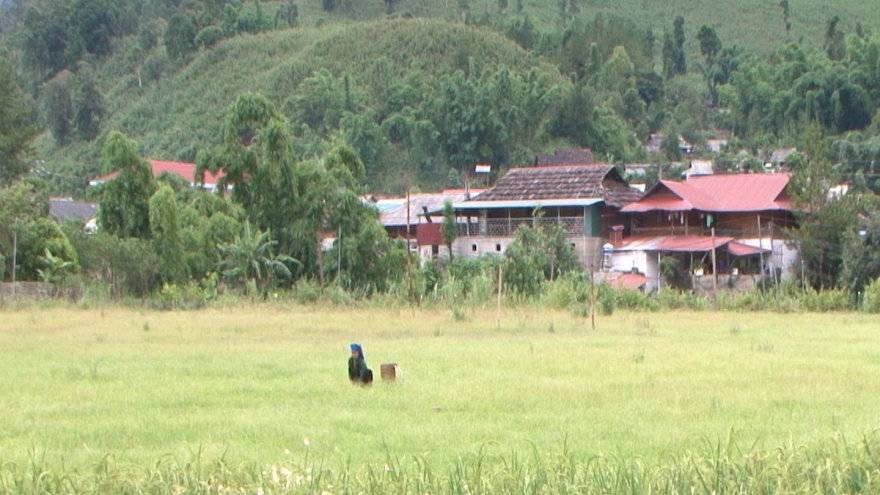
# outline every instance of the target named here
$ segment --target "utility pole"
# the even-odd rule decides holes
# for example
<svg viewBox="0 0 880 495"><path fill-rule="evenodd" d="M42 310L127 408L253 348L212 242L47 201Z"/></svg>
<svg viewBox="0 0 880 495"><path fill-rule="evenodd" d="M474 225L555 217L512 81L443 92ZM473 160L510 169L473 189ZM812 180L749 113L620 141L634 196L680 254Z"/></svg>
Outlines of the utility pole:
<svg viewBox="0 0 880 495"><path fill-rule="evenodd" d="M591 326L593 331L595 331L595 296L593 276L593 265L591 262L590 267L590 273L588 274L590 279L590 288L591 310Z"/></svg>
<svg viewBox="0 0 880 495"><path fill-rule="evenodd" d="M715 229L714 224L711 228L712 244L712 250L711 254L712 260L713 290L713 300L714 310L718 311L717 310L717 282L718 278L717 273L716 252L715 241Z"/></svg>
<svg viewBox="0 0 880 495"><path fill-rule="evenodd" d="M411 251L410 247L411 231L410 204L410 191L408 187L406 198L406 208L407 212L406 219L407 223L406 230L406 263L407 285L407 298L412 298L411 257Z"/></svg>
<svg viewBox="0 0 880 495"><path fill-rule="evenodd" d="M17 231L13 230L13 249L12 282L14 285L16 281L17 261Z"/></svg>

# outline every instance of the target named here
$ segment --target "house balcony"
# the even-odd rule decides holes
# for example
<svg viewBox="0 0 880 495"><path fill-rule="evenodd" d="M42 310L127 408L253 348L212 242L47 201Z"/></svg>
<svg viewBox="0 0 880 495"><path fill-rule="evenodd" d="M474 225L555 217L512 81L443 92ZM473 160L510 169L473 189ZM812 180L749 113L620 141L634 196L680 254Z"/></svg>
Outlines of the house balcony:
<svg viewBox="0 0 880 495"><path fill-rule="evenodd" d="M493 237L514 237L517 229L524 225L554 227L561 227L568 237L585 236L585 217L559 217L549 218L543 217L541 218L520 218L498 219L487 219L475 221L458 223L458 236L463 237L488 236Z"/></svg>

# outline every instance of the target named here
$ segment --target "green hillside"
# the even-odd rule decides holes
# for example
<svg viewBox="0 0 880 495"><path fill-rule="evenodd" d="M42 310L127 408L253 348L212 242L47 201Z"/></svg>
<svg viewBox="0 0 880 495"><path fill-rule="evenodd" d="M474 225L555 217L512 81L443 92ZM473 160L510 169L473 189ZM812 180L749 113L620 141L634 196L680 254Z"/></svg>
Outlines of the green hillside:
<svg viewBox="0 0 880 495"><path fill-rule="evenodd" d="M138 141L146 157L173 160L194 160L201 149L218 142L224 112L238 95L247 92L264 93L291 119L303 80L323 69L345 82L330 81L336 90L349 84L358 101L356 114L369 115L370 125L381 126L392 111L386 89L417 73L422 100L407 103L408 116L416 121L440 102L441 78L460 70L496 71L503 67L523 78L534 68L541 74L549 93L528 139L512 138L517 147L501 158L488 152L481 159L508 166L520 164L530 153L559 146L588 146L603 149L581 130L556 122L556 132L544 133L554 115L552 107L567 108L560 94L571 90L570 65L564 58L588 58L589 37L583 39L581 48L564 47L568 28L592 22L598 17L626 19L632 28L653 33L653 70L660 72L663 36L670 34L676 15L684 18L683 48L692 77L671 87L677 103L686 98L696 103L710 97L697 76L702 59L697 33L703 25L713 28L725 47L739 47L741 56L767 56L787 41L822 49L829 19L839 15L838 29L845 34L877 31L880 24L870 1L799 0L791 3L786 31L782 5L775 0L744 0L736 3L713 0L568 0L557 2L530 0L401 0L392 2L337 0L334 12L327 12L319 0L298 3L297 27L289 29L265 28L260 34L236 34L211 47L198 50L186 63L166 57L162 39L172 8L153 20L141 19L141 30L152 24L160 39L149 52L139 53L138 34L114 38L111 54L97 57L89 54L75 66L91 71L103 98L98 139L58 141L47 131L36 141L37 159L64 182L82 184L84 179L99 172L101 136L118 129ZM647 107L621 125L613 120L594 132L606 136L606 152L620 160L633 147L620 139L633 131L642 137L669 123L670 112L646 100ZM445 164L430 163L435 150L425 148L414 152L399 141L377 155L376 160L409 162L439 177L446 175ZM704 111L685 105L674 111L678 130L713 125ZM532 22L536 49L528 52L502 34L511 24ZM616 97L590 81L596 90L586 108L604 106L624 118L623 88ZM32 87L35 110L46 127L45 83ZM287 2L260 2L266 26ZM14 26L4 29L4 45L12 47L20 35ZM7 50L9 60L26 60L13 48ZM253 15L255 4L248 1L241 11ZM398 163L379 173L389 173L404 166ZM612 47L603 47L602 58L609 59ZM635 59L639 72L652 69ZM331 129L317 134L327 142ZM26 69L22 63L22 79L28 87ZM219 26L223 15L214 14ZM580 49L582 54L562 53Z"/></svg>
<svg viewBox="0 0 880 495"><path fill-rule="evenodd" d="M803 39L809 43L821 45L827 21L835 15L840 16L844 32L853 32L859 22L866 31L880 31L880 18L876 14L876 3L869 0L791 0L789 21L791 25L790 31L786 33L779 0L740 0L733 2L717 0L578 0L574 3L579 12L574 15L591 18L597 14L623 17L634 21L637 25L652 28L659 40L664 30L671 31L674 18L679 15L685 18L691 38L703 24L714 27L726 44L735 44L750 52L769 55L779 43ZM470 20L477 23L487 18L490 23L497 23L518 15L528 15L540 31L562 28L562 22L558 0L508 0L508 6L504 14L500 13L498 0L467 0L470 10ZM329 15L321 10L321 3L315 0L299 3L303 24L312 25L319 19L332 23L345 23L383 18L387 16L385 5L380 0L372 0L364 2L351 1L351 10L339 12ZM455 22L460 20L459 0L401 0L393 4L394 14L408 13L418 17L427 17ZM693 51L697 53L698 49L692 39ZM522 3L522 11L517 10L517 3Z"/></svg>
<svg viewBox="0 0 880 495"><path fill-rule="evenodd" d="M550 66L542 63L510 41L492 31L432 20L399 20L374 22L327 29L306 28L235 38L198 57L185 69L138 99L134 88L120 90L134 101L108 120L107 127L120 130L139 139L149 155L191 159L192 147L218 141L222 116L236 96L243 92L262 93L279 105L296 92L303 79L324 67L337 76L348 73L358 82L371 88L391 82L414 69L433 79L466 67L469 56L480 68L494 70L502 66L523 74L536 66L562 84L568 82ZM181 127L186 122L193 128Z"/></svg>
<svg viewBox="0 0 880 495"><path fill-rule="evenodd" d="M297 92L302 81L323 68L338 78L346 74L361 94L365 107L375 106L382 90L413 71L422 75L427 87L433 86L440 77L471 66L483 71L495 71L502 67L523 75L535 70L548 85L571 86L570 82L552 66L538 59L495 31L430 19L378 21L318 28L303 28L236 37L200 54L180 71L158 82L139 86L134 73L123 73L112 79L113 86L106 88L107 113L102 127L108 130L119 130L138 141L146 157L169 160L194 160L199 150L218 143L221 137L222 122L228 108L239 94L247 92L264 94L280 107ZM100 140L57 148L50 134L46 133L38 140L46 163L72 161L85 164L82 172L93 175L99 173Z"/></svg>

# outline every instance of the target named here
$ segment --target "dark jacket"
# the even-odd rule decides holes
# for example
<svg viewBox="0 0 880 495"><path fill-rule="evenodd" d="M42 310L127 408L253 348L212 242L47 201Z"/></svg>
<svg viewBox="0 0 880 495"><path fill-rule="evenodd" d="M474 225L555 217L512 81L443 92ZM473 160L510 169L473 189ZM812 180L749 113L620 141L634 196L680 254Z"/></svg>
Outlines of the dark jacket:
<svg viewBox="0 0 880 495"><path fill-rule="evenodd" d="M348 373L350 381L359 384L368 384L372 382L372 372L368 368L364 358L360 357L355 358L353 356L349 358L348 365Z"/></svg>

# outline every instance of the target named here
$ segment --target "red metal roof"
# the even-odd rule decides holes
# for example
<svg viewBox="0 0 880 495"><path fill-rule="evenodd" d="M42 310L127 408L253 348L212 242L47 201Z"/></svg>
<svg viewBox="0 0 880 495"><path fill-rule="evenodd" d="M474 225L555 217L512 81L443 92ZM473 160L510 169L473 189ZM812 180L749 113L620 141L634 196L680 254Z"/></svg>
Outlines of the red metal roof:
<svg viewBox="0 0 880 495"><path fill-rule="evenodd" d="M695 210L711 212L744 212L774 210L791 210L793 205L786 191L789 180L789 174L730 174L728 175L694 176L684 182L662 181L655 186L641 199L622 208L621 212L642 212L659 210L668 211L680 211Z"/></svg>
<svg viewBox="0 0 880 495"><path fill-rule="evenodd" d="M610 277L606 278L606 281L616 288L622 288L636 290L644 286L650 279L644 275L627 273L614 277Z"/></svg>
<svg viewBox="0 0 880 495"><path fill-rule="evenodd" d="M733 242L728 243L727 248L731 255L736 256L745 256L762 253L767 253L771 250L748 245L733 241Z"/></svg>
<svg viewBox="0 0 880 495"><path fill-rule="evenodd" d="M722 236L713 237L692 235L679 236L635 237L626 239L619 247L615 248L616 251L649 251L672 252L708 252L715 248L725 247L732 256L745 256L770 252L770 250L749 245L734 241L734 237Z"/></svg>
<svg viewBox="0 0 880 495"><path fill-rule="evenodd" d="M657 246L659 251L681 251L685 252L700 251L710 251L714 248L717 248L726 244L734 239L731 237L721 237L689 236L671 236L663 239Z"/></svg>
<svg viewBox="0 0 880 495"><path fill-rule="evenodd" d="M195 176L196 166L194 163L148 160L152 170L153 176L157 177L163 173L171 173L181 176L191 184L198 184ZM219 179L225 174L213 174L207 171L204 173L204 186L208 188L215 188ZM95 185L115 178L119 172L114 172L92 180L90 184Z"/></svg>
<svg viewBox="0 0 880 495"><path fill-rule="evenodd" d="M684 236L635 237L629 238L623 241L622 245L616 248L617 251L675 251L680 252L711 251L713 247L718 248L732 241L735 238L723 236L710 237L693 235L686 235Z"/></svg>

